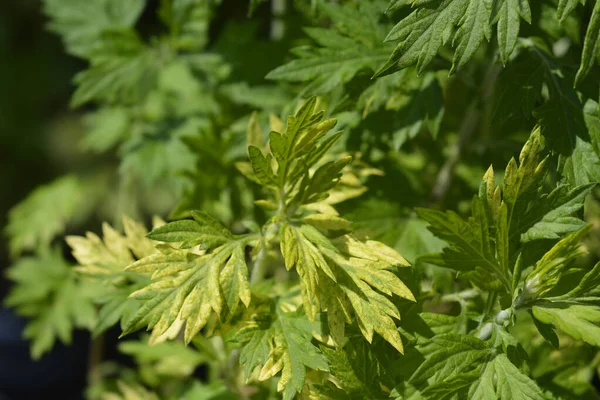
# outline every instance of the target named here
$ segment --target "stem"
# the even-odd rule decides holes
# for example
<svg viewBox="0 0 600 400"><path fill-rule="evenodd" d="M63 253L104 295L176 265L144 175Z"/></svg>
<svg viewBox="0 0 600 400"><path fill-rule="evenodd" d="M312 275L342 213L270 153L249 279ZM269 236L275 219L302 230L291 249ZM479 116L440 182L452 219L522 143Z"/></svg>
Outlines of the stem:
<svg viewBox="0 0 600 400"><path fill-rule="evenodd" d="M452 154L446 161L440 170L430 197L433 202L439 202L444 198L446 193L451 186L454 170L460 159L462 151L474 133L479 124L481 117L481 113L478 106L485 101L491 95L501 70L501 68L493 62L486 71L481 85L478 89L478 92L468 108L464 119L459 130L459 139L455 146ZM484 114L489 114L489 110L484 110ZM487 124L483 124L483 128L487 128Z"/></svg>
<svg viewBox="0 0 600 400"><path fill-rule="evenodd" d="M92 339L89 350L88 371L87 370L88 377L93 377L96 370L101 364L103 360L104 344L104 336L100 334L97 338Z"/></svg>
<svg viewBox="0 0 600 400"><path fill-rule="evenodd" d="M452 154L443 165L439 172L434 186L431 193L431 200L434 202L439 202L444 198L446 193L451 186L454 170L460 159L461 153L464 147L475 131L479 120L479 112L477 109L477 98L470 104L460 129L459 139L455 146Z"/></svg>
<svg viewBox="0 0 600 400"><path fill-rule="evenodd" d="M262 245L261 249L258 254L254 264L250 279L250 284L253 285L264 280L266 272L267 263L268 255L268 245L267 241L263 237L262 241Z"/></svg>
<svg viewBox="0 0 600 400"><path fill-rule="evenodd" d="M486 340L490 338L493 332L495 326L499 327L503 327L505 322L510 319L513 313L517 312L511 307L506 309L499 311L493 319L493 321L488 322L483 325L479 330L476 335L480 340Z"/></svg>
<svg viewBox="0 0 600 400"><path fill-rule="evenodd" d="M490 292L486 301L485 310L485 316L490 316L493 311L498 296L498 292Z"/></svg>

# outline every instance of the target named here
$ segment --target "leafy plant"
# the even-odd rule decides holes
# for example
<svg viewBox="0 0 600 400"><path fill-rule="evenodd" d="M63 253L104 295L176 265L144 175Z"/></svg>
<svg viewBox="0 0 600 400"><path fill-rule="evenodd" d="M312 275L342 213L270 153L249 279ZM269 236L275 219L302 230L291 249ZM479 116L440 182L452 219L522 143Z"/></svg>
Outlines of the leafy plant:
<svg viewBox="0 0 600 400"><path fill-rule="evenodd" d="M598 101L598 2L505 0L361 1L270 2L272 14L262 12L267 2L251 1L238 21L225 1L161 0L150 34L141 27L146 2L45 0L51 30L61 35L68 51L90 65L76 76L72 106L89 105L83 116L82 150L113 155L36 190L10 213L6 231L15 262L7 274L16 284L6 303L31 319L25 335L33 340L32 355L39 358L58 339L67 343L74 328L90 329L97 347L101 336L121 331L120 351L133 357L135 368L104 361L93 364L87 397L102 399L166 398L449 399L598 399L600 316L598 218L600 210L600 121ZM66 232L75 267L60 255L58 237ZM101 235L92 232L80 237L82 226L98 226L96 218L105 219ZM148 336L129 338L144 328ZM232 22L221 26L224 14Z"/></svg>

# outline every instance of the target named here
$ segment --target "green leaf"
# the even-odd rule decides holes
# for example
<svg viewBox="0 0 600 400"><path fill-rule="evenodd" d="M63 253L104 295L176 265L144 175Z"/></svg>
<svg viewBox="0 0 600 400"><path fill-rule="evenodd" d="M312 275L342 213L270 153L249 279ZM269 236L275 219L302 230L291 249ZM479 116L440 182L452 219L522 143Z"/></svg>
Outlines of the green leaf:
<svg viewBox="0 0 600 400"><path fill-rule="evenodd" d="M135 291L142 288L148 283L148 279L139 279L140 283L129 284L121 286L116 286L103 295L95 298L94 302L101 305L98 314L97 321L92 332L93 336L96 337L115 325L121 320L120 327L123 331L130 319L140 307L140 302L129 297Z"/></svg>
<svg viewBox="0 0 600 400"><path fill-rule="evenodd" d="M194 170L195 156L191 151L181 140L173 136L165 140L158 138L149 138L139 139L126 143L126 150L119 168L119 172L122 176L137 180L148 189L157 184L173 187L172 191L181 192L182 174L190 174Z"/></svg>
<svg viewBox="0 0 600 400"><path fill-rule="evenodd" d="M219 381L215 381L208 384L204 384L198 381L194 381L191 388L184 393L180 399L185 400L235 400L239 397L227 387L224 382Z"/></svg>
<svg viewBox="0 0 600 400"><path fill-rule="evenodd" d="M456 395L466 395L465 391L481 376L480 367L475 370L465 373L457 374L447 379L447 380L425 388L422 393L426 398L439 400L452 399Z"/></svg>
<svg viewBox="0 0 600 400"><path fill-rule="evenodd" d="M559 0L557 7L557 17L562 24L568 15L576 8L578 4L585 4L585 1L581 0Z"/></svg>
<svg viewBox="0 0 600 400"><path fill-rule="evenodd" d="M272 157L270 153L265 157L260 149L254 146L249 146L248 149L249 158L256 177L263 185L268 186L276 185L276 178L271 166Z"/></svg>
<svg viewBox="0 0 600 400"><path fill-rule="evenodd" d="M544 135L552 151L565 157L572 157L578 140L589 137L583 110L583 105L579 95L573 88L573 76L564 68L555 61L549 49L539 41L532 41L528 48L534 56L538 58L544 67L544 79L548 86L549 98L542 106L534 110L534 116L540 120ZM578 185L588 182L572 182ZM583 165L577 165L576 168L583 168Z"/></svg>
<svg viewBox="0 0 600 400"><path fill-rule="evenodd" d="M300 184L302 189L299 193L300 201L301 204L308 204L320 201L326 199L329 195L329 191L335 187L342 176L342 170L351 162L352 158L349 156L337 161L331 161L324 164L316 170L312 177L307 178L305 174L305 178Z"/></svg>
<svg viewBox="0 0 600 400"><path fill-rule="evenodd" d="M465 15L470 3L469 0L445 0L436 3L436 7L425 7L416 9L409 15L401 20L388 34L385 41L400 41L386 64L377 71L376 76L380 76L416 64L419 74L432 61L440 48L448 42L456 26ZM473 4L480 4L484 1L477 1ZM474 32L476 36L484 32ZM461 41L464 47L467 42ZM473 16L468 20L473 21Z"/></svg>
<svg viewBox="0 0 600 400"><path fill-rule="evenodd" d="M490 1L481 0L477 1L469 1L465 14L460 21L460 25L453 39L453 44L458 44L456 48L452 67L450 73L462 68L474 55L485 37L489 42L491 35L491 28L489 24L492 5ZM497 39L502 40L504 35L499 35Z"/></svg>
<svg viewBox="0 0 600 400"><path fill-rule="evenodd" d="M564 295L564 298L574 298L581 297L586 294L595 289L600 285L600 263L598 263L589 271L588 271L575 288L574 287L571 291Z"/></svg>
<svg viewBox="0 0 600 400"><path fill-rule="evenodd" d="M507 223L509 230L509 237L516 240L518 236L532 225L521 224L521 219L528 218L530 202L536 199L536 193L547 171L546 164L547 160L544 156L541 137L540 133L540 129L536 128L532 133L529 139L523 147L519 156L519 166L513 157L510 161L506 168L504 180L502 187L502 200L506 203L507 209ZM534 203L536 208L540 206Z"/></svg>
<svg viewBox="0 0 600 400"><path fill-rule="evenodd" d="M139 366L141 373L145 375L145 380L152 380L159 381L161 377L180 379L190 378L198 366L206 362L206 356L179 342L174 341L161 343L153 346L148 346L147 341L142 339L142 340L120 342L118 346L120 352L133 358Z"/></svg>
<svg viewBox="0 0 600 400"><path fill-rule="evenodd" d="M154 229L148 234L148 238L153 240L171 243L181 242L179 248L185 249L200 245L202 249L209 250L224 244L230 240L233 236L229 230L220 222L206 213L199 211L191 211L194 220L180 220L172 222Z"/></svg>
<svg viewBox="0 0 600 400"><path fill-rule="evenodd" d="M86 134L82 142L83 149L94 152L102 153L110 149L127 137L130 127L130 117L125 109L116 107L106 107L96 112L88 114L84 117L84 123L86 127Z"/></svg>
<svg viewBox="0 0 600 400"><path fill-rule="evenodd" d="M559 349L559 339L551 324L550 325L542 322L535 318L531 312L532 319L538 331L555 349Z"/></svg>
<svg viewBox="0 0 600 400"><path fill-rule="evenodd" d="M358 346L350 342L342 349L334 349L321 345L320 348L323 354L327 359L330 374L334 377L339 386L343 389L345 398L381 398L386 397L380 386L381 380L380 371L377 367L377 361L373 355L368 345Z"/></svg>
<svg viewBox="0 0 600 400"><path fill-rule="evenodd" d="M5 230L10 239L9 244L11 254L16 257L25 250L33 250L43 247L47 247L56 236L64 232L67 225L85 216L89 210L90 204L86 205L84 201L85 195L83 184L75 176L65 176L46 185L42 185L35 190L23 201L11 209L8 216L8 223Z"/></svg>
<svg viewBox="0 0 600 400"><path fill-rule="evenodd" d="M587 129L586 135L578 136L575 140L574 148L571 154L564 159L563 173L571 185L577 185L600 182L600 118L598 114L598 103L588 99L584 105L583 116Z"/></svg>
<svg viewBox="0 0 600 400"><path fill-rule="evenodd" d="M433 337L430 344L433 350L415 372L409 380L416 385L424 385L428 380L431 384L445 381L455 375L471 371L481 364L485 362L487 358L493 356L493 350L484 342L477 338L465 335L453 334L441 334Z"/></svg>
<svg viewBox="0 0 600 400"><path fill-rule="evenodd" d="M91 67L78 73L74 79L78 87L71 100L71 106L77 107L91 101L98 101L112 103L118 101L122 104L132 104L140 101L148 93L148 89L153 87L159 71L155 60L157 56L155 52L145 45L137 33L131 30L108 32L102 35L102 39L92 53L90 61Z"/></svg>
<svg viewBox="0 0 600 400"><path fill-rule="evenodd" d="M159 11L159 15L163 21L169 26L172 36L171 41L175 48L188 51L197 51L203 48L206 44L208 40L208 32L211 13L211 2L200 0L173 0L164 3Z"/></svg>
<svg viewBox="0 0 600 400"><path fill-rule="evenodd" d="M396 74L382 77L378 79L370 86L363 91L358 100L358 105L362 111L363 119L373 115L373 119L379 116L376 112L382 110L394 112L393 124L389 128L394 136L394 145L399 149L406 141L415 138L425 127L435 139L439 132L442 119L445 111L444 96L441 83L437 73L427 72L417 76L416 68L408 68Z"/></svg>
<svg viewBox="0 0 600 400"><path fill-rule="evenodd" d="M535 318L547 324L550 324L577 340L582 340L594 346L600 346L600 329L597 325L600 321L600 307L563 303L558 302L556 303L532 306L532 311Z"/></svg>
<svg viewBox="0 0 600 400"><path fill-rule="evenodd" d="M546 398L536 383L530 378L519 370L509 359L505 354L499 354L490 362L486 364L480 380L472 386L469 391L468 399L486 399L495 398L501 400L510 400L514 399L525 400L542 400Z"/></svg>
<svg viewBox="0 0 600 400"><path fill-rule="evenodd" d="M332 20L334 26L330 29L318 28L306 28L305 32L318 45L300 47L293 50L297 58L273 70L267 75L267 79L307 83L302 92L304 94L323 94L349 82L358 74L364 70L373 71L386 60L391 49L381 42L385 34L385 25L376 23L380 16L381 11L375 2L363 2L356 6L350 4L344 5L322 3L319 7L321 12Z"/></svg>
<svg viewBox="0 0 600 400"><path fill-rule="evenodd" d="M581 64L575 79L575 84L579 86L582 82L591 70L597 58L599 49L600 27L600 2L596 1L590 19L585 36L582 55Z"/></svg>
<svg viewBox="0 0 600 400"><path fill-rule="evenodd" d="M576 231L584 226L585 222L573 215L583 208L584 202L594 185L595 184L589 184L576 187L570 190L567 185L559 185L549 194L540 196L540 200L536 202L537 207L532 207L524 217L519 222L519 227L518 231L525 231L521 235L521 242L527 242L542 239L558 239L569 233ZM526 230L527 226L532 226Z"/></svg>
<svg viewBox="0 0 600 400"><path fill-rule="evenodd" d="M23 333L24 337L31 340L31 356L36 360L51 349L57 339L66 344L70 344L72 339L72 332L77 328L93 329L96 321L96 311L91 300L96 294L93 287L78 280L72 268L63 258L59 249L41 251L38 256L22 258L7 270L7 278L14 282L15 286L5 300L6 306L15 308L18 314L30 318Z"/></svg>
<svg viewBox="0 0 600 400"><path fill-rule="evenodd" d="M427 357L410 378L410 382L423 389L422 394L429 399L448 399L452 398L487 399L495 399L510 400L514 398L523 399L544 399L542 392L534 381L518 369L509 359L507 355L490 346L490 343L471 336L451 333L439 333L426 342L422 349Z"/></svg>
<svg viewBox="0 0 600 400"><path fill-rule="evenodd" d="M50 18L49 29L61 35L68 51L72 54L78 56L88 56L100 46L101 39L104 33L117 30L129 28L133 26L142 12L145 4L145 0L133 0L125 2L118 0L98 0L90 2L83 2L75 0L44 0L44 13Z"/></svg>
<svg viewBox="0 0 600 400"><path fill-rule="evenodd" d="M500 73L496 87L497 95L493 112L492 119L492 123L502 126L507 122L517 119L531 119L533 110L537 107L538 102L541 97L542 86L544 82L544 66L542 61L531 52L527 51L520 51L517 55ZM512 0L504 0L506 4ZM527 81L527 85L522 83Z"/></svg>
<svg viewBox="0 0 600 400"><path fill-rule="evenodd" d="M417 212L421 218L429 223L431 232L441 239L446 241L450 246L445 248L439 256L424 256L421 260L460 271L475 272L480 269L490 274L508 290L510 286L507 273L496 259L491 242L488 217L484 208L484 204L478 197L474 197L472 203L473 215L466 221L453 211L441 212L442 211L418 208ZM471 275L477 284L486 286L490 284L490 279L477 275Z"/></svg>
<svg viewBox="0 0 600 400"><path fill-rule="evenodd" d="M572 153L566 158L564 163L563 172L568 182L572 185L584 185L590 183L595 183L600 182L600 157L598 153L594 148L593 145L578 137L577 136Z"/></svg>
<svg viewBox="0 0 600 400"><path fill-rule="evenodd" d="M527 23L531 24L531 12L528 0L493 0L492 20L497 23L497 34L500 57L504 65L507 63L517 43L520 26L520 19L523 18Z"/></svg>
<svg viewBox="0 0 600 400"><path fill-rule="evenodd" d="M258 375L258 380L266 380L281 372L281 377L278 384L277 389L283 392L283 399L292 400L304 387L307 368L315 370L328 371L327 361L319 349L311 343L313 332L317 330L301 310L287 312L282 309L282 305L275 303L274 312L267 315L258 315L236 334L236 340L244 344L240 353L240 364L244 366L246 378L257 366L263 365Z"/></svg>

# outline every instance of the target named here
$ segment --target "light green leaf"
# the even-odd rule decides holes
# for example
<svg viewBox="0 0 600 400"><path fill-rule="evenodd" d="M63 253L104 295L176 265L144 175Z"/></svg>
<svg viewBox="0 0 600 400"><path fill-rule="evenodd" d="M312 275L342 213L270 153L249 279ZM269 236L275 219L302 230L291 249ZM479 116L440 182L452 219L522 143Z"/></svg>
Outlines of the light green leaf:
<svg viewBox="0 0 600 400"><path fill-rule="evenodd" d="M18 314L30 318L23 333L24 337L31 340L31 354L34 359L39 359L42 355L51 350L57 339L66 345L71 343L73 330L80 328L92 329L96 321L96 311L91 300L97 293L94 287L78 280L74 270L63 258L58 248L54 249L41 251L38 256L22 258L7 270L7 276L15 285L5 300L6 306L15 308Z"/></svg>
<svg viewBox="0 0 600 400"><path fill-rule="evenodd" d="M175 336L186 322L185 340L188 344L208 321L213 312L220 317L228 317L236 308L238 299L246 303L250 300L247 269L245 265L244 249L250 240L246 237L229 242L203 255L184 250L177 250L164 245L157 247L161 252L144 258L127 267L127 271L152 274L152 282L145 287L133 293L131 297L142 301L142 306L128 322L123 335L130 333L145 326L152 330L151 343L158 343Z"/></svg>
<svg viewBox="0 0 600 400"><path fill-rule="evenodd" d="M600 346L600 327L596 324L600 323L600 307L563 303L558 302L545 305L537 305L532 307L532 311L535 318L547 324L550 324L577 340L582 340L594 346Z"/></svg>
<svg viewBox="0 0 600 400"><path fill-rule="evenodd" d="M137 33L132 30L124 30L122 31L112 31L104 34L91 55L90 68L78 73L74 80L78 87L71 99L71 105L75 108L91 101L101 101L111 103L118 101L122 104L131 104L140 101L148 93L148 89L153 87L159 70L155 60L157 56L141 39Z"/></svg>
<svg viewBox="0 0 600 400"><path fill-rule="evenodd" d="M85 193L83 184L75 176L65 176L46 185L42 185L35 190L23 201L11 209L8 216L8 223L5 230L10 239L9 246L12 255L17 256L25 250L33 250L43 247L47 247L55 237L63 232L68 224L85 216L89 210L89 206L94 204L85 204Z"/></svg>
<svg viewBox="0 0 600 400"><path fill-rule="evenodd" d="M84 117L84 123L86 127L86 134L82 141L82 146L84 150L101 153L106 151L113 147L129 135L130 123L130 117L126 110L122 108L112 107L105 107L96 112L88 114Z"/></svg>
<svg viewBox="0 0 600 400"><path fill-rule="evenodd" d="M142 12L145 4L145 0L133 0L125 2L118 0L98 0L90 2L83 2L76 0L44 0L44 13L50 18L49 29L61 35L68 51L72 54L78 56L88 56L100 46L103 33L114 30L124 29L132 27Z"/></svg>
<svg viewBox="0 0 600 400"><path fill-rule="evenodd" d="M296 227L287 224L282 227L281 235L281 248L287 269L295 267L301 278L302 295L307 314L312 320L320 308L327 308L328 325L334 340L338 341L342 338L343 326L349 318L352 309L358 321L361 331L367 340L371 342L375 331L402 353L403 348L399 334L392 318L399 319L400 315L396 307L386 296L396 295L414 302L414 297L404 283L391 271L397 266L408 266L407 262L394 250L378 242L372 241L362 242L347 234L331 241L315 229L307 225ZM331 299L332 292L337 295L335 300Z"/></svg>
<svg viewBox="0 0 600 400"><path fill-rule="evenodd" d="M138 259L151 255L157 252L151 240L146 237L147 231L145 227L128 217L123 217L124 236L107 224L103 224L103 239L88 231L85 237L73 236L67 236L66 241L71 248L73 255L78 263L74 270L104 289L104 293L94 299L96 303L101 305L98 315L98 320L93 331L94 335L100 334L121 320L122 326L137 311L139 304L136 300L129 298L130 294L148 283L148 277L142 274L124 273L125 267Z"/></svg>
<svg viewBox="0 0 600 400"><path fill-rule="evenodd" d="M303 218L304 222L313 226L319 229L326 230L346 230L351 228L352 223L345 219L338 217L334 215L322 214L312 214Z"/></svg>
<svg viewBox="0 0 600 400"><path fill-rule="evenodd" d="M208 40L208 32L211 14L211 2L202 0L174 0L164 3L159 11L159 15L163 21L169 26L172 34L172 43L178 49L189 51L197 51L203 48Z"/></svg>
<svg viewBox="0 0 600 400"><path fill-rule="evenodd" d="M581 238L589 232L591 226L587 225L579 230L568 235L557 243L538 261L533 269L526 279L524 297L540 298L555 287L559 282L562 277L568 273L568 268L573 260L579 256L585 253L580 244Z"/></svg>
<svg viewBox="0 0 600 400"><path fill-rule="evenodd" d="M131 340L119 343L118 347L120 352L133 358L139 366L142 375L148 380L153 378L158 382L161 377L165 377L179 379L189 379L199 365L203 364L206 360L206 356L180 342L173 341L161 343L154 346L148 346L146 338L142 338L142 340L136 341Z"/></svg>
<svg viewBox="0 0 600 400"><path fill-rule="evenodd" d="M599 49L600 27L600 2L596 1L595 2L587 29L584 41L581 64L576 76L575 81L576 85L581 84L582 82L591 70L597 58ZM571 10L565 12L567 13Z"/></svg>
<svg viewBox="0 0 600 400"><path fill-rule="evenodd" d="M323 242L328 240L313 228L305 227L298 228L288 224L284 224L281 228L280 248L284 259L286 269L295 268L301 279L302 296L305 310L310 321L314 321L319 307L319 300L318 296L319 290L318 285L320 284L319 271L321 271L336 282L336 278L326 260L318 248L318 243L315 243L307 234L318 237Z"/></svg>
<svg viewBox="0 0 600 400"><path fill-rule="evenodd" d="M191 388L184 393L179 400L236 400L240 397L234 393L221 381L215 381L211 383L205 384L198 381L194 381Z"/></svg>
<svg viewBox="0 0 600 400"><path fill-rule="evenodd" d="M136 382L126 382L122 380L117 380L116 384L117 388L117 392L111 391L105 394L106 398L110 400L139 400L143 399L152 400L160 400L157 394L147 389L142 385Z"/></svg>

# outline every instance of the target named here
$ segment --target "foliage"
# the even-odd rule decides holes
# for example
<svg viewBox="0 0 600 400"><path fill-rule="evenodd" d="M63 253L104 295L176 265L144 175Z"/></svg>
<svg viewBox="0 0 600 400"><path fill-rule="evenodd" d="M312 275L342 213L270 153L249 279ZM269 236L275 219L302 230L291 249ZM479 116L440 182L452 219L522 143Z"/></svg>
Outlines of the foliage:
<svg viewBox="0 0 600 400"><path fill-rule="evenodd" d="M598 231L600 210L600 124L597 58L600 4L596 1L458 0L394 1L250 1L238 20L226 1L163 0L155 11L144 1L91 0L87 2L45 0L50 30L60 35L67 51L88 63L75 79L72 107L84 106L80 149L94 160L89 170L76 171L39 188L11 211L6 232L15 262L7 274L16 285L5 303L31 319L26 332L35 358L50 350L56 339L68 343L75 327L92 331L96 345L116 328L125 338L118 349L135 360L134 368L105 361L93 365L87 396L96 399L276 399L380 399L574 399L599 397L592 385L600 367L595 348L600 345L600 243ZM59 236L65 234L76 266L61 257ZM98 227L103 218L102 234L80 231ZM143 328L150 334L131 338Z"/></svg>

